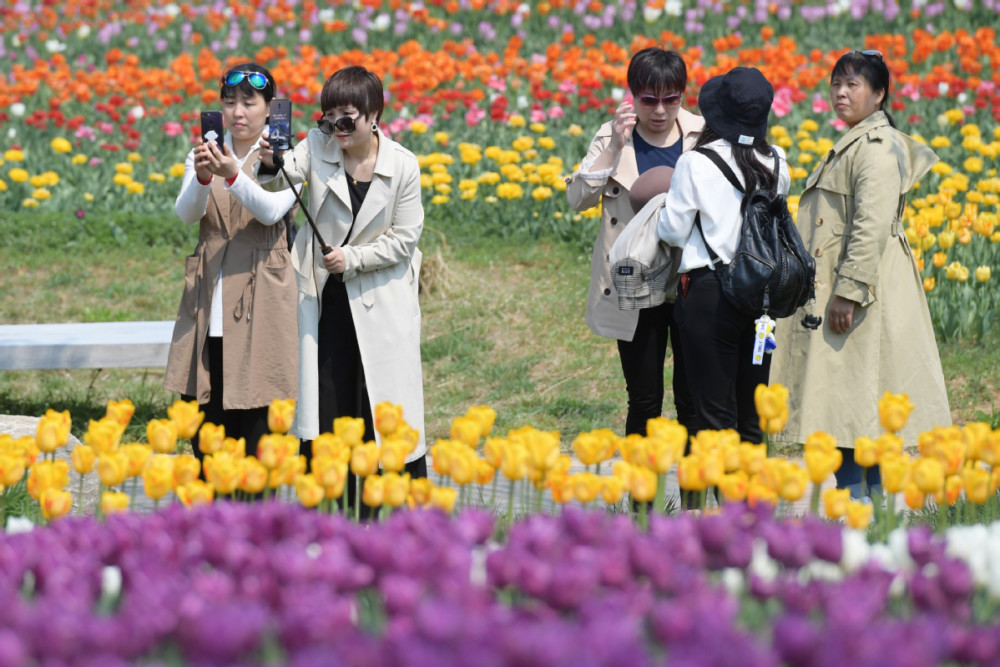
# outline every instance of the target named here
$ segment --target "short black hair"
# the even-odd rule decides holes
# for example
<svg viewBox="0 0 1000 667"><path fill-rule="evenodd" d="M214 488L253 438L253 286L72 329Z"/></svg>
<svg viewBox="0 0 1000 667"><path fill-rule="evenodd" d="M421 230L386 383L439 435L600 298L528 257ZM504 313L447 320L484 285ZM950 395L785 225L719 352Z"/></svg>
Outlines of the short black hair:
<svg viewBox="0 0 1000 667"><path fill-rule="evenodd" d="M841 56L836 63L831 73L830 81L832 85L834 77L852 74L856 74L866 80L873 92L883 91L884 94L879 106L880 110L886 113L890 123L895 126L886 108L891 88L891 75L882 55L877 52L850 51Z"/></svg>
<svg viewBox="0 0 1000 667"><path fill-rule="evenodd" d="M361 66L348 66L337 71L327 79L321 91L320 102L321 109L324 114L335 107L354 106L360 114L379 121L384 108L384 95L382 82L377 75Z"/></svg>
<svg viewBox="0 0 1000 667"><path fill-rule="evenodd" d="M649 47L636 52L630 60L627 72L627 83L630 90L633 94L639 94L646 90L657 94L662 91L673 92L682 92L686 89L687 81L687 71L685 62L678 53L658 47Z"/></svg>
<svg viewBox="0 0 1000 667"><path fill-rule="evenodd" d="M273 77L267 69L255 63L247 62L229 68L223 76L220 83L220 99L234 99L238 93L246 97L251 97L258 94L263 96L265 103L269 103L274 98L276 85ZM234 72L259 73L265 76L267 83L263 89L257 89L250 84L249 80L245 77L237 84L233 86L227 85L225 81L229 74Z"/></svg>

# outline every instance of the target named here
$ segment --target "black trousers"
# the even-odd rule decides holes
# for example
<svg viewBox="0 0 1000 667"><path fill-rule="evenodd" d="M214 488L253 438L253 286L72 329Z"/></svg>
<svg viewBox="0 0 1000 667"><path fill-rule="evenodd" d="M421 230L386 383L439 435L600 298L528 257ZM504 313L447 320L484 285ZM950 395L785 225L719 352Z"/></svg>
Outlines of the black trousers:
<svg viewBox="0 0 1000 667"><path fill-rule="evenodd" d="M754 394L757 384L768 384L771 357L765 353L763 365L753 365L752 358L755 336L755 317L744 315L733 308L722 294L715 272L705 268L687 273L689 282L685 296L683 291L675 305L674 315L679 329L688 383L695 411L689 431L693 434L705 429L736 429L743 440L756 444L762 442L762 433L755 405Z"/></svg>
<svg viewBox="0 0 1000 667"><path fill-rule="evenodd" d="M256 454L258 443L261 437L269 432L267 420L269 406L250 409L235 409L227 410L223 408L223 370L224 362L222 337L209 337L207 343L211 392L209 402L198 406L205 414L204 422L225 426L226 437L244 438L246 445L245 449L248 456ZM196 435L192 440L194 455L202 462L204 457L200 447L200 435ZM183 395L182 400L193 401L194 397Z"/></svg>
<svg viewBox="0 0 1000 667"><path fill-rule="evenodd" d="M668 340L671 345L673 366L672 388L677 420L690 430L694 411L694 405L687 385L681 339L674 318L674 304L668 302L655 307L640 310L638 323L632 341L618 340L618 348L628 396L628 408L625 433L646 435L646 424L649 419L661 416L664 396L664 369Z"/></svg>

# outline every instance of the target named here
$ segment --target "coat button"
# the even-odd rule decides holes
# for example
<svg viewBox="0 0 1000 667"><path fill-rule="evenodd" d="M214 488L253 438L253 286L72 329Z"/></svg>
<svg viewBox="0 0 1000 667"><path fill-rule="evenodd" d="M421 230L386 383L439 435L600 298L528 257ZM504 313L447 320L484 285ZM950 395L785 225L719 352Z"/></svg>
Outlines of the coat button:
<svg viewBox="0 0 1000 667"><path fill-rule="evenodd" d="M824 221L822 217L818 218L817 217L816 224L818 226L822 226Z"/></svg>
<svg viewBox="0 0 1000 667"><path fill-rule="evenodd" d="M817 248L814 253L817 257L821 257L823 254L823 249L821 248Z"/></svg>
<svg viewBox="0 0 1000 667"><path fill-rule="evenodd" d="M611 294L611 292L610 288L605 288L604 293L605 296L607 296Z"/></svg>
<svg viewBox="0 0 1000 667"><path fill-rule="evenodd" d="M612 189L612 193L616 195L619 194L620 190L621 189L617 186L616 186Z"/></svg>
<svg viewBox="0 0 1000 667"><path fill-rule="evenodd" d="M617 219L616 217L612 217L610 220L610 224L613 226L617 224Z"/></svg>

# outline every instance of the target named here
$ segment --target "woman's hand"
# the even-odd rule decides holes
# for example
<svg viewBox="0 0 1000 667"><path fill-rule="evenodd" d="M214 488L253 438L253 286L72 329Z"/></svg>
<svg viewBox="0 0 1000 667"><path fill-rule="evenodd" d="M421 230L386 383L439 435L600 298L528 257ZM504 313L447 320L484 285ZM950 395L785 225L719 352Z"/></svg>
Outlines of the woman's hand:
<svg viewBox="0 0 1000 667"><path fill-rule="evenodd" d="M208 142L204 142L194 149L194 162L197 179L202 183L207 183L212 180L214 173L211 169L210 164L212 159L208 146Z"/></svg>
<svg viewBox="0 0 1000 667"><path fill-rule="evenodd" d="M834 294L830 302L827 315L827 321L831 329L834 333L841 334L847 333L852 326L854 310L857 304L853 301Z"/></svg>
<svg viewBox="0 0 1000 667"><path fill-rule="evenodd" d="M207 148L208 155L206 159L207 167L212 174L216 175L228 180L232 178L239 172L239 168L228 146L224 144L221 151L215 142L208 142L202 145Z"/></svg>
<svg viewBox="0 0 1000 667"><path fill-rule="evenodd" d="M630 101L626 100L621 103L617 108L612 119L612 133L610 146L616 151L620 151L627 141L637 121L637 117L633 105Z"/></svg>
<svg viewBox="0 0 1000 667"><path fill-rule="evenodd" d="M270 149L270 146L266 136L262 136L259 142L260 149L258 153L260 162L269 169L273 169L275 165L273 158L274 154L274 151Z"/></svg>
<svg viewBox="0 0 1000 667"><path fill-rule="evenodd" d="M329 253L322 256L324 266L330 274L342 274L346 267L346 259L342 248L338 247L333 247Z"/></svg>

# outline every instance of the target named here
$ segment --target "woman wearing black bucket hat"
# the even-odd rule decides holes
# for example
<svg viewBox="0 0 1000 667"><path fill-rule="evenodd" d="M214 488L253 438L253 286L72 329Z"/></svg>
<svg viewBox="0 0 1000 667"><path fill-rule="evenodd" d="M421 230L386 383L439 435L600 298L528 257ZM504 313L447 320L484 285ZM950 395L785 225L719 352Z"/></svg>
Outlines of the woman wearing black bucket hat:
<svg viewBox="0 0 1000 667"><path fill-rule="evenodd" d="M658 226L659 236L667 243L681 248L681 289L673 312L680 332L682 352L695 411L692 435L704 429L736 429L744 441L759 443L762 435L754 401L755 386L768 383L770 355L758 366L752 360L755 335L755 317L739 313L723 296L714 270L716 263L729 264L740 241L743 194L730 183L717 165L697 149L704 148L717 154L734 172L748 193L762 188L787 194L791 180L783 151L765 142L774 89L758 69L738 67L703 84L698 105L707 124L694 149L678 159ZM700 230L695 222L700 212Z"/></svg>

